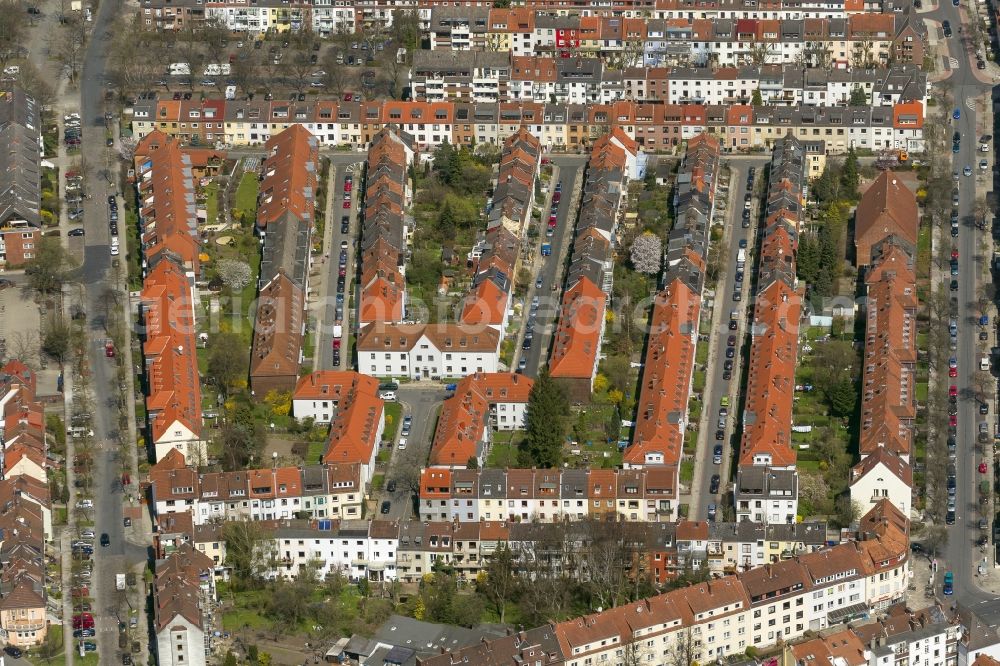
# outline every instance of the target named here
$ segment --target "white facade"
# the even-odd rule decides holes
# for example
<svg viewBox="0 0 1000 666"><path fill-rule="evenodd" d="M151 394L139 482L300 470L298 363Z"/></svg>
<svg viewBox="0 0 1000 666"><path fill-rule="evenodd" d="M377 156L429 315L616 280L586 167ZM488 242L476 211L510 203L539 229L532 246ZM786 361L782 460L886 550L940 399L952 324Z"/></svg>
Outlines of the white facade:
<svg viewBox="0 0 1000 666"><path fill-rule="evenodd" d="M888 469L883 463L879 462L870 471L853 481L850 486L850 497L852 502L857 504L862 515L866 513L882 499L889 499L903 515L909 517L910 513L912 491L905 481Z"/></svg>
<svg viewBox="0 0 1000 666"><path fill-rule="evenodd" d="M177 615L157 633L157 640L156 661L159 666L206 666L206 646L204 632L200 627L192 623L182 615Z"/></svg>
<svg viewBox="0 0 1000 666"><path fill-rule="evenodd" d="M330 423L337 411L338 400L306 398L308 399L293 399L292 408L292 413L297 420L302 421L311 418L315 424L325 425Z"/></svg>
<svg viewBox="0 0 1000 666"><path fill-rule="evenodd" d="M396 553L398 546L398 538L372 538L365 534L349 534L317 530L288 530L275 536L279 565L274 574L287 578L295 578L306 565L319 565L317 575L321 580L329 574L338 572L353 581L367 578L371 572L381 572L384 580L396 580Z"/></svg>
<svg viewBox="0 0 1000 666"><path fill-rule="evenodd" d="M440 350L428 336L423 335L409 351L383 351L358 348L358 363L360 372L378 377L409 377L415 379L449 377L461 377L479 372L493 373L498 372L499 358L499 349L492 351L463 351L454 348L447 351Z"/></svg>
<svg viewBox="0 0 1000 666"><path fill-rule="evenodd" d="M188 459L193 465L204 464L205 450L204 442L184 424L179 421L175 422L163 430L163 434L154 443L156 462L162 460L172 449L176 449Z"/></svg>

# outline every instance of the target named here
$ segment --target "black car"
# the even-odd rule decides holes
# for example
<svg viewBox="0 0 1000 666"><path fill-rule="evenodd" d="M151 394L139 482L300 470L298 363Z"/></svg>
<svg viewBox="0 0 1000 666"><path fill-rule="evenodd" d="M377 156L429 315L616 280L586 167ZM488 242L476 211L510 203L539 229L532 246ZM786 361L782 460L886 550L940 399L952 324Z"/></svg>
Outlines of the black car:
<svg viewBox="0 0 1000 666"><path fill-rule="evenodd" d="M727 346L730 347L735 347L736 343L736 336L734 335L729 335L727 339Z"/></svg>
<svg viewBox="0 0 1000 666"><path fill-rule="evenodd" d="M749 209L744 209L742 212L742 217L744 220L748 220L750 218L751 214Z"/></svg>
<svg viewBox="0 0 1000 666"><path fill-rule="evenodd" d="M732 375L731 371L724 371L722 377L724 381L730 381L732 377Z"/></svg>
<svg viewBox="0 0 1000 666"><path fill-rule="evenodd" d="M744 197L744 201L746 202L750 202L752 198L752 193L748 192L747 192Z"/></svg>
<svg viewBox="0 0 1000 666"><path fill-rule="evenodd" d="M396 490L396 482L395 480L391 480L387 482L386 490L389 492L395 492Z"/></svg>
<svg viewBox="0 0 1000 666"><path fill-rule="evenodd" d="M738 322L735 320L730 319L728 326L729 330L737 330L738 326Z"/></svg>
<svg viewBox="0 0 1000 666"><path fill-rule="evenodd" d="M741 301L742 297L742 295L740 291L734 291L732 297L733 302L737 302Z"/></svg>
<svg viewBox="0 0 1000 666"><path fill-rule="evenodd" d="M958 289L958 280L951 280L950 283L950 290L953 291L957 291Z"/></svg>
<svg viewBox="0 0 1000 666"><path fill-rule="evenodd" d="M720 477L717 473L711 476L710 485L710 493L714 494L718 493L720 486Z"/></svg>
<svg viewBox="0 0 1000 666"><path fill-rule="evenodd" d="M715 433L715 439L719 441L720 441L724 440L725 436L725 431L722 429L718 429Z"/></svg>
<svg viewBox="0 0 1000 666"><path fill-rule="evenodd" d="M724 370L727 371L731 371L733 368L733 360L729 359L727 359L724 363Z"/></svg>
<svg viewBox="0 0 1000 666"><path fill-rule="evenodd" d="M735 274L735 281L738 283L742 283L745 275L743 270L738 270Z"/></svg>
<svg viewBox="0 0 1000 666"><path fill-rule="evenodd" d="M380 510L381 514L387 514L390 512L391 504L389 501L383 501Z"/></svg>
<svg viewBox="0 0 1000 666"><path fill-rule="evenodd" d="M725 353L726 359L730 359L734 358L735 354L735 349L731 347L730 347L726 349Z"/></svg>
<svg viewBox="0 0 1000 666"><path fill-rule="evenodd" d="M523 340L522 345L522 350L527 350L531 348L532 343L532 339L527 337Z"/></svg>
<svg viewBox="0 0 1000 666"><path fill-rule="evenodd" d="M959 234L959 230L957 224L951 226L951 236L956 238Z"/></svg>
<svg viewBox="0 0 1000 666"><path fill-rule="evenodd" d="M108 533L102 533L100 537L100 544L102 547L106 547L110 546L110 539Z"/></svg>
<svg viewBox="0 0 1000 666"><path fill-rule="evenodd" d="M943 32L945 37L951 37L953 33L951 27L949 20L942 21L942 26Z"/></svg>
<svg viewBox="0 0 1000 666"><path fill-rule="evenodd" d="M979 405L979 413L982 415L987 415L989 411L989 408L988 403L984 402L980 402Z"/></svg>
<svg viewBox="0 0 1000 666"><path fill-rule="evenodd" d="M85 230L82 228L76 228L78 229L73 229L69 231L67 235L77 237L85 235Z"/></svg>
<svg viewBox="0 0 1000 666"><path fill-rule="evenodd" d="M22 655L22 651L18 648L12 645L8 645L4 647L4 652L10 656L14 658L20 658Z"/></svg>

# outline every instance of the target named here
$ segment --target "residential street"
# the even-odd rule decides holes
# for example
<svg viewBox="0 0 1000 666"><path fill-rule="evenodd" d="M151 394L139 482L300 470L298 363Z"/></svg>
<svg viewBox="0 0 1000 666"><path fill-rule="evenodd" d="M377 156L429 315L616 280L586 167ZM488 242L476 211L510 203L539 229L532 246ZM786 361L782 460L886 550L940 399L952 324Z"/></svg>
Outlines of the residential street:
<svg viewBox="0 0 1000 666"><path fill-rule="evenodd" d="M697 424L698 434L689 504L689 519L702 520L707 518L709 502L724 506L720 499L730 486L737 461L733 459L739 445L742 373L749 349L749 323L752 317L752 299L748 299L755 258L753 235L759 215L760 197L752 197L752 228L744 229L741 224L748 168L756 166L755 186L759 188L763 175L763 162L756 160L729 159L730 170L728 194L717 190L716 207L723 198L729 203L724 215L725 223L721 251L722 260L715 295L715 306L711 313L711 326L701 326L700 336L708 336L710 350L706 370L706 381L701 423ZM715 436L720 403L723 396L729 396L730 403L728 423L723 443L723 462L721 466L713 464L713 450L718 441ZM731 297L735 290L736 260L741 239L747 243L747 264L743 271L747 279L741 284L742 301L734 302ZM723 377L729 335L736 335L736 352L731 380L727 381ZM720 475L720 493L709 494L711 476ZM730 312L737 311L739 327L737 331L728 330Z"/></svg>
<svg viewBox="0 0 1000 666"><path fill-rule="evenodd" d="M579 194L585 174L586 160L585 156L567 155L551 155L552 163L559 167L559 179L562 183L563 196L558 209L555 233L552 238L540 237L539 245L548 242L552 247L552 255L542 258L536 249L535 253L536 269L526 295L522 310L522 322L517 335L512 370L516 368L522 355L527 354L527 360L524 372L528 377L536 378L540 368L547 361L552 335L555 329L562 293L565 271L571 251L579 204ZM523 350L522 345L526 319L532 298L539 296L539 306L536 317L535 333L530 350ZM535 290L535 280L542 277L542 290ZM543 217L547 218L549 208L543 208ZM552 192L551 188L545 200L550 202Z"/></svg>

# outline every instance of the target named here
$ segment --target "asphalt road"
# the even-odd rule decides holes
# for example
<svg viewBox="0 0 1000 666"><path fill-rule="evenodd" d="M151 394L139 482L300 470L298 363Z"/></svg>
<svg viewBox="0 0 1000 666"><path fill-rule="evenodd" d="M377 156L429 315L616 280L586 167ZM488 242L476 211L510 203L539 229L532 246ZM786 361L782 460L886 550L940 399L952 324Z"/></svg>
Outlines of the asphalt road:
<svg viewBox="0 0 1000 666"><path fill-rule="evenodd" d="M725 214L726 226L722 251L726 259L721 268L715 299L716 304L715 325L701 331L702 335L709 335L710 351L706 374L705 398L695 458L694 474L689 503L689 517L693 520L707 520L709 502L721 506L720 493L709 493L711 477L717 473L720 477L720 491L725 493L730 476L729 470L736 468L731 458L739 445L738 417L740 401L738 397L741 386L741 370L749 351L747 305L752 301L748 297L750 277L754 267L753 257L750 253L753 229L744 229L741 221L749 166L756 166L756 184L760 183L762 169L757 160L732 159L728 193L717 192L716 203L725 198L729 203ZM736 291L736 263L740 240L747 242L747 264L743 271L746 278L741 286L742 301L734 302L731 295ZM730 400L724 438L721 442L714 437L718 427L720 401L723 396L729 396ZM737 335L736 352L733 361L732 378L726 381L723 376L729 335ZM739 329L735 332L727 329L731 310L739 312ZM713 463L713 449L717 443L723 444L723 462L721 466ZM758 213L759 198L754 196L752 203L754 215Z"/></svg>
<svg viewBox="0 0 1000 666"><path fill-rule="evenodd" d="M98 445L95 454L93 485L95 509L90 514L96 534L108 533L111 545L95 552L95 571L91 589L97 633L98 653L102 665L121 663L117 652L118 614L129 610L119 608L114 575L149 559L150 549L146 546L126 542L123 521L123 498L120 476L122 467L117 444L119 437L128 435L118 433L117 406L107 399L116 383L113 360L105 357L102 342L106 334L99 304L104 293L113 284L106 196L116 191L118 167L115 156L104 145L105 131L102 95L105 88L106 40L90 39L84 58L80 82L83 143L85 189L93 198L85 201L86 246L79 276L86 289L86 303L91 341L89 346L94 398L93 428ZM106 0L101 3L94 20L93 35L103 35L122 8L120 0ZM121 266L124 271L125 257L121 256Z"/></svg>
<svg viewBox="0 0 1000 666"><path fill-rule="evenodd" d="M958 419L956 522L950 527L944 555L948 569L954 573L954 601L974 609L989 624L1000 623L1000 599L976 586L976 560L983 555L972 545L979 535L976 497L977 457L974 446L978 416L976 401L970 397L976 392L973 377L978 366L979 349L976 304L976 282L979 233L972 221L976 191L986 189L986 183L976 182L978 178L961 176L959 214L962 221L956 246L960 254L958 301L958 385L960 397ZM962 134L961 151L954 155L953 168L961 171L967 164L975 169L980 156L977 140L980 134L993 132L977 124L977 109L974 102L991 88L976 78L974 60L970 63L971 47L957 29L955 36L947 41L950 52L959 64L948 80L961 115L960 119L951 123ZM959 9L946 2L928 16L937 21L949 20L954 29L964 24ZM944 367L937 369L944 378Z"/></svg>
<svg viewBox="0 0 1000 666"><path fill-rule="evenodd" d="M398 479L399 466L417 461L423 467L428 459L439 407L446 395L443 386L429 382L420 382L412 384L402 384L398 392L398 398L403 407L403 416L412 415L412 422L405 452L400 450L397 444L398 440L393 442L391 456L385 477L386 485L391 480ZM405 483L397 483L396 490L391 493L386 490L381 491L376 498L379 512L376 517L403 520L410 518L413 514L414 501L415 497L412 488L406 487ZM387 500L391 503L388 514L381 514L381 502Z"/></svg>
<svg viewBox="0 0 1000 666"><path fill-rule="evenodd" d="M580 156L552 156L552 162L559 167L559 179L562 184L562 196L557 213L556 229L552 238L544 238L544 230L539 244L549 242L552 246L552 256L545 257L535 254L539 266L526 293L521 327L519 328L513 360L514 370L523 354L527 357L524 373L531 378L537 377L539 370L547 361L551 340L556 326L568 254L572 251L572 244L578 209L578 202L573 200L573 194L578 186L577 181L584 177L584 158ZM539 302L531 348L526 351L521 348L531 301L537 294ZM548 212L548 207L543 212L541 225L547 225ZM541 290L535 290L535 280L538 276L542 278ZM553 285L557 285L558 289L552 290Z"/></svg>
<svg viewBox="0 0 1000 666"><path fill-rule="evenodd" d="M332 214L326 224L331 225L332 243L323 268L327 271L326 280L326 296L321 308L322 320L316 322L318 330L317 342L319 354L318 369L348 370L354 367L352 359L351 336L354 332L351 326L354 321L352 306L357 303L356 284L360 232L362 164L359 153L347 154L342 153L329 156L335 170L334 189L326 195L332 200ZM340 362L336 367L333 363L333 328L336 323L336 304L339 257L342 241L347 241L347 260L342 322L343 333ZM343 208L344 183L348 173L354 177L351 198L352 205L350 211ZM342 216L349 213L351 224L349 234L340 234Z"/></svg>

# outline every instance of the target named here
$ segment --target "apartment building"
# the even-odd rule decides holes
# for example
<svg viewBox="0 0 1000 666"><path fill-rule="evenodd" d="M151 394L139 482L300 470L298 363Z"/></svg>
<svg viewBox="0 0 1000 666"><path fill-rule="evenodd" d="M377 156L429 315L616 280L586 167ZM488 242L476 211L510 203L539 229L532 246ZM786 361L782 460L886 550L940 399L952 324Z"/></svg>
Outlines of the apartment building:
<svg viewBox="0 0 1000 666"><path fill-rule="evenodd" d="M719 156L719 142L704 133L690 140L677 176L674 206L676 222L666 241L664 287L654 298L651 326L646 350L632 441L623 455L625 468L661 465L668 469L676 487L685 431L688 423L688 402L693 374L708 240L707 232L712 216ZM677 507L671 504L668 508L672 515Z"/></svg>
<svg viewBox="0 0 1000 666"><path fill-rule="evenodd" d="M141 337L147 388L146 402L147 442L157 462L163 459L174 449L193 461L205 461L200 380L196 350L193 278L171 257L159 262L146 274L140 294L139 314L143 327Z"/></svg>
<svg viewBox="0 0 1000 666"><path fill-rule="evenodd" d="M492 327L468 327L458 324L385 324L373 323L362 326L357 339L358 367L361 372L378 377L409 377L417 380L461 376L477 373L497 373L499 364L500 333Z"/></svg>
<svg viewBox="0 0 1000 666"><path fill-rule="evenodd" d="M797 494L795 484L784 483L774 493L771 470L795 470L796 454L791 442L794 383L801 309L801 296L795 271L798 230L803 211L806 182L806 155L802 143L789 135L777 144L771 160L764 215L764 232L759 251L757 291L751 321L752 340L748 372L747 400L743 416L743 428L735 500L737 516L750 515L766 522L793 522L797 513ZM745 474L761 478L756 482L740 479ZM746 489L754 489L753 493L740 493Z"/></svg>
<svg viewBox="0 0 1000 666"><path fill-rule="evenodd" d="M158 664L174 666L202 666L209 662L207 658L211 652L213 623L209 610L215 599L214 565L211 559L195 550L190 544L184 544L168 557L155 563L153 585L153 621L156 637L153 647Z"/></svg>
<svg viewBox="0 0 1000 666"><path fill-rule="evenodd" d="M657 467L634 470L603 470L469 469L430 467L422 470L419 504L420 520L470 522L502 520L543 523L582 521L592 517L613 514L623 521L669 523L675 520L677 496L676 478L672 469ZM598 493L604 487L608 492ZM609 511L600 511L604 505Z"/></svg>
<svg viewBox="0 0 1000 666"><path fill-rule="evenodd" d="M250 4L242 3L235 0L205 2L205 20L217 21L233 32L246 33L256 39L262 39L266 34L296 32L310 26L311 4L300 0L295 2L283 0L263 0Z"/></svg>
<svg viewBox="0 0 1000 666"><path fill-rule="evenodd" d="M373 395L377 395L378 381L371 377L352 371L321 370L313 372L300 378L292 395L292 415L301 422L309 419L318 424L328 424L338 415L340 403L353 391L363 386L362 390Z"/></svg>
<svg viewBox="0 0 1000 666"><path fill-rule="evenodd" d="M718 105L646 103L624 100L611 103L561 104L526 102L485 103L394 101L357 103L334 100L285 101L257 99L217 101L224 116L222 141L233 146L259 145L278 132L294 124L302 124L325 146L367 150L375 136L387 126L398 127L412 137L413 147L431 151L447 141L453 145L489 144L499 146L523 125L547 148L574 150L591 147L594 137L618 126L646 152L668 150L703 132L719 137L725 152L770 149L789 132L801 141L822 143L829 154L845 153L852 146L858 149L923 151L924 103L916 101L876 107ZM155 130L184 138L174 126L183 124L179 105L168 99L154 97L135 101L132 130L140 138Z"/></svg>
<svg viewBox="0 0 1000 666"><path fill-rule="evenodd" d="M4 173L0 190L0 267L19 267L34 257L41 239L41 228L43 221L41 206L41 131L40 112L34 99L18 86L5 81L0 93L0 172Z"/></svg>
<svg viewBox="0 0 1000 666"><path fill-rule="evenodd" d="M463 378L457 385L453 394L445 400L440 412L431 448L429 464L433 467L464 468L474 458L479 466L483 466L488 456L493 432L520 429L524 427L528 401L533 384L531 379L523 375L511 373L483 373L477 372Z"/></svg>
<svg viewBox="0 0 1000 666"><path fill-rule="evenodd" d="M508 83L510 79L511 62L508 53L485 51L474 51L470 53L461 53L457 50L418 50L413 53L413 63L409 71L409 83L414 99L430 102L453 100L495 103L509 98Z"/></svg>
<svg viewBox="0 0 1000 666"><path fill-rule="evenodd" d="M295 518L304 513L315 519L357 519L361 517L364 488L361 463L326 463L319 465L198 474L196 470L187 466L184 457L174 451L150 470L151 510L155 520L162 521L166 516L189 515L193 528L229 520L285 520Z"/></svg>
<svg viewBox="0 0 1000 666"><path fill-rule="evenodd" d="M294 579L309 567L314 568L315 574L321 580L331 574L341 574L350 580L391 581L396 580L396 552L399 544L400 524L396 521L366 520L321 520L312 522L300 521L280 521L274 528L272 537L276 546L276 564L273 576Z"/></svg>
<svg viewBox="0 0 1000 666"><path fill-rule="evenodd" d="M412 199L408 173L408 169L415 155L408 138L391 129L383 129L374 137L368 156L365 195L362 214L361 249L361 292L358 311L359 326L372 323L397 323L404 320L406 307L405 272L405 250L409 230L405 212Z"/></svg>

